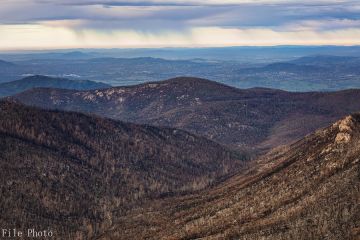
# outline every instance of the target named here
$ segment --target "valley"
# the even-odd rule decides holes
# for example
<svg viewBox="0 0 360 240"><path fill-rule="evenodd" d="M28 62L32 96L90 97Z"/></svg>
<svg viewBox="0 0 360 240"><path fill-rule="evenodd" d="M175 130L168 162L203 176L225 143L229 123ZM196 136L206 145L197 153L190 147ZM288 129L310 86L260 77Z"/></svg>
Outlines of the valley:
<svg viewBox="0 0 360 240"><path fill-rule="evenodd" d="M0 221L2 226L15 226L19 229L25 229L31 226L40 229L50 225L57 239L256 239L319 239L325 237L329 239L357 239L360 235L359 143L360 139L360 114L352 114L288 146L275 149L252 161L213 142L180 130L125 123L84 114L54 110L44 110L3 100L0 104L0 139L1 189L2 195L0 203L4 210Z"/></svg>
<svg viewBox="0 0 360 240"><path fill-rule="evenodd" d="M235 175L224 182L211 189L182 197L169 198L161 201L151 202L129 213L103 235L101 239L254 239L358 239L360 235L360 191L359 187L360 179L360 114L354 114L343 119L324 129L319 130L287 148L267 154L256 161L253 168L245 173Z"/></svg>
<svg viewBox="0 0 360 240"><path fill-rule="evenodd" d="M0 0L0 240L288 240L360 240L360 1L351 0L108 0Z"/></svg>
<svg viewBox="0 0 360 240"><path fill-rule="evenodd" d="M271 239L277 240L298 239L358 239L360 232L359 148L360 130L360 89L331 91L294 92L262 87L242 89L206 79L193 77L180 77L126 86L113 86L100 82L35 75L0 84L0 173L1 205L3 210L0 220L0 224L7 229L42 229L53 234L56 239L172 239ZM285 63L277 63L243 69L243 74L263 76L277 72L286 75L287 70L305 77L304 72L315 76L331 66L342 72L339 60L355 71L357 57L339 58L306 57ZM106 59L89 59L99 66ZM14 64L3 62L2 67L13 68ZM157 59L158 63L166 65L168 61ZM149 64L153 59L141 59ZM133 59L135 67L140 59ZM179 67L187 61L178 61Z"/></svg>
<svg viewBox="0 0 360 240"><path fill-rule="evenodd" d="M0 101L0 186L1 192L0 205L2 209L0 223L2 227L22 229L51 227L57 239L74 238L90 239L104 232L120 216L133 207L138 205L146 200L201 190L221 180L228 174L232 174L245 168L246 158L204 138L176 129L152 127L120 122L72 112L50 111L24 106L12 102Z"/></svg>

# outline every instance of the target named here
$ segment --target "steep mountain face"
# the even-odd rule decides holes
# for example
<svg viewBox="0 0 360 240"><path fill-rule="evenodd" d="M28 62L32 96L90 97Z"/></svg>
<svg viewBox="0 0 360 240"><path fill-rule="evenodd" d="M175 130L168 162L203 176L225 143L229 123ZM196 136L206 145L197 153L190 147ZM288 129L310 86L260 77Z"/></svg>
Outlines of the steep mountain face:
<svg viewBox="0 0 360 240"><path fill-rule="evenodd" d="M205 190L197 194L171 198L161 201L149 203L142 208L133 211L116 223L102 239L244 239L255 240L262 239L273 240L302 239L325 239L334 240L343 239L356 240L360 238L360 114L355 114L344 119L323 130L318 131L286 149L275 151L259 159L247 173L234 176L209 190Z"/></svg>
<svg viewBox="0 0 360 240"><path fill-rule="evenodd" d="M39 75L35 75L21 79L16 81L8 82L0 84L0 97L10 96L21 92L29 89L41 87L55 88L66 89L83 90L98 89L102 89L111 87L111 86L103 83L90 81L86 80L72 80L61 78L55 78L44 76Z"/></svg>
<svg viewBox="0 0 360 240"><path fill-rule="evenodd" d="M69 110L94 113L103 116L126 121L179 128L205 137L233 148L258 152L264 151L283 144L288 144L303 137L318 128L324 127L337 119L356 111L360 110L360 90L352 90L329 93L294 93L276 90L258 88L243 90L234 88L207 80L194 78L178 78L170 80L145 84L129 87L119 87L102 90L84 91L71 91L52 89L34 89L15 96L16 99L24 103L45 108Z"/></svg>
<svg viewBox="0 0 360 240"><path fill-rule="evenodd" d="M14 228L23 229L32 228L43 229L51 228L57 239L89 239L102 233L130 208L145 200L162 196L200 190L221 179L224 175L233 173L242 168L244 162L241 157L206 139L179 130L138 125L114 121L72 112L51 111L41 110L6 101L0 101L0 204L1 208L0 225L4 228Z"/></svg>

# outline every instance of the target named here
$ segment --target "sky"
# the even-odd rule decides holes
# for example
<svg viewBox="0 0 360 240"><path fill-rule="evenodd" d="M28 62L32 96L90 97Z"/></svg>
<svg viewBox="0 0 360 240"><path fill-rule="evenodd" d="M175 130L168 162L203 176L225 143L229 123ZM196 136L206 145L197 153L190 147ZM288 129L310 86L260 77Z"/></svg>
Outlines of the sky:
<svg viewBox="0 0 360 240"><path fill-rule="evenodd" d="M206 47L239 46L307 45L360 45L360 0L354 0L221 0L85 0L0 0L0 50L66 49L71 48L121 48L162 47Z"/></svg>

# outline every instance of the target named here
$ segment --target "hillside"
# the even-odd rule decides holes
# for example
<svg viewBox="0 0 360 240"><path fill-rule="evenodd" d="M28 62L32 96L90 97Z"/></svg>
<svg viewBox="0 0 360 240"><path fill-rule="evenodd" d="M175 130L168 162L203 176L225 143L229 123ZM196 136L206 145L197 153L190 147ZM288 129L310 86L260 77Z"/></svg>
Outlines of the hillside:
<svg viewBox="0 0 360 240"><path fill-rule="evenodd" d="M360 58L359 57L345 56L341 56L321 55L316 55L312 56L306 56L290 61L297 64L306 65L318 66L329 67L351 65L359 64L360 60Z"/></svg>
<svg viewBox="0 0 360 240"><path fill-rule="evenodd" d="M112 86L103 83L90 81L86 80L71 80L63 78L55 78L44 76L38 75L27 77L22 79L15 81L3 83L0 83L0 97L10 96L24 91L29 89L43 87L65 89L83 90L98 89L108 88Z"/></svg>
<svg viewBox="0 0 360 240"><path fill-rule="evenodd" d="M287 149L275 151L259 159L247 173L236 175L224 182L209 190L205 190L199 193L180 197L169 198L162 201L148 203L143 207L133 211L116 223L111 230L104 235L102 239L209 239L213 240L218 239L256 240L321 239L336 240L341 239L356 240L360 238L360 127L360 113L347 117L325 129L319 131L294 144Z"/></svg>
<svg viewBox="0 0 360 240"><path fill-rule="evenodd" d="M159 126L167 126L182 129L203 136L232 148L257 152L261 152L283 144L288 144L303 137L311 132L353 112L360 110L360 90L351 90L329 93L316 92L312 93L294 93L263 88L245 89L238 89L204 79L192 78L176 78L165 81L149 83L127 87L117 87L103 90L81 91L75 91L52 89L35 89L16 95L16 99L24 103L45 108L59 109L93 113L110 118L139 123L144 123Z"/></svg>
<svg viewBox="0 0 360 240"><path fill-rule="evenodd" d="M81 237L87 239L102 233L120 216L128 209L148 199L200 190L220 180L227 174L231 174L243 167L244 163L243 158L206 139L175 129L144 126L104 119L72 112L48 111L25 106L12 102L0 101L0 204L1 208L0 225L4 227L21 229L34 228L38 229L51 228L58 239Z"/></svg>
<svg viewBox="0 0 360 240"><path fill-rule="evenodd" d="M16 65L12 63L7 61L1 60L0 61L0 67L5 67L3 68L7 67L11 67Z"/></svg>

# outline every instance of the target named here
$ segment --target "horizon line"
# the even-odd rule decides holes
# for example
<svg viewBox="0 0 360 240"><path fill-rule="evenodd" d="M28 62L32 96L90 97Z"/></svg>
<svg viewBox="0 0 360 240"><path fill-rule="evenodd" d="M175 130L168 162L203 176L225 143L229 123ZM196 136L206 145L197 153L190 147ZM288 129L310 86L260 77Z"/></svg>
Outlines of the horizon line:
<svg viewBox="0 0 360 240"><path fill-rule="evenodd" d="M94 50L136 50L159 49L210 49L233 48L282 48L301 47L306 48L319 47L317 48L326 47L340 47L347 48L356 47L360 47L360 44L348 45L331 45L326 44L322 45L301 45L282 44L278 45L244 45L222 46L181 46L147 47L113 47L105 48L103 47L99 48L93 47L95 48L81 48L77 47L71 48L41 48L25 49L27 48L21 49L0 49L0 54L4 53L39 52L59 51Z"/></svg>

